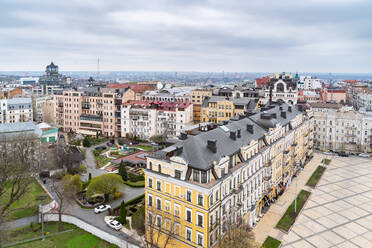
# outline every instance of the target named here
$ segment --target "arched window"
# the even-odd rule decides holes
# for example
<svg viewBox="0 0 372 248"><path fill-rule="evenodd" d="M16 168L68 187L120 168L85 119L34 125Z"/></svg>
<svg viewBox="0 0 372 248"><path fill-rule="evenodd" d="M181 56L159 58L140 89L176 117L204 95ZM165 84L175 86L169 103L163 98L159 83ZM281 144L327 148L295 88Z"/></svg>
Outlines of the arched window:
<svg viewBox="0 0 372 248"><path fill-rule="evenodd" d="M277 92L284 92L284 84L282 83L278 83L277 86Z"/></svg>

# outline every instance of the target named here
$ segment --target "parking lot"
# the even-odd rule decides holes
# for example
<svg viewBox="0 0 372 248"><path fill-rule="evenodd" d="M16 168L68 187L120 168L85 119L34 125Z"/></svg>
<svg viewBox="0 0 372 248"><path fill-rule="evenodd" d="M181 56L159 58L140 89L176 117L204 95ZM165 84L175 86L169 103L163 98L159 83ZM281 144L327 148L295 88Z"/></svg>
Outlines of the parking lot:
<svg viewBox="0 0 372 248"><path fill-rule="evenodd" d="M298 217L294 225L288 234L282 236L282 247L298 247L302 248L311 247L372 247L372 158L364 158L353 156L347 157L331 156L327 156L331 162L317 186L312 193L302 212Z"/></svg>

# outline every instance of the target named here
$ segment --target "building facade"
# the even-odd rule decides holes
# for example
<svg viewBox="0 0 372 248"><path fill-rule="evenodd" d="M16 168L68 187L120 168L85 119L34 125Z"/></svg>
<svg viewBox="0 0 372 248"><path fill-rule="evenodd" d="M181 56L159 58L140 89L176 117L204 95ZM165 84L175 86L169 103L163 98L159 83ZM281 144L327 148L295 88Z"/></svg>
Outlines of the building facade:
<svg viewBox="0 0 372 248"><path fill-rule="evenodd" d="M298 89L308 90L312 90L321 89L322 87L322 82L320 79L311 77L312 76L302 76L301 75L300 80L297 85L298 87Z"/></svg>
<svg viewBox="0 0 372 248"><path fill-rule="evenodd" d="M120 108L122 101L121 95L115 91L107 89L105 92L96 89L81 91L64 91L62 94L53 96L56 118L56 124L61 127L62 127L65 132L70 132L70 131L87 135L96 135L97 133L105 136L116 137L120 137Z"/></svg>
<svg viewBox="0 0 372 248"><path fill-rule="evenodd" d="M121 110L121 135L124 137L129 134L138 136L145 139L149 138L156 135L162 135L165 137L176 137L180 135L181 130L182 130L193 123L193 105L190 103L161 102L143 101L131 101L133 102L123 103Z"/></svg>
<svg viewBox="0 0 372 248"><path fill-rule="evenodd" d="M145 172L146 226L146 238L148 242L159 240L158 246L161 247L167 239L166 234L170 237L172 246L183 247L215 247L218 241L229 229L230 225L240 219L252 227L262 215L268 201L279 194L290 184L293 177L312 155L312 137L313 123L311 112L306 112L285 103L262 111L249 117L233 120L224 125L208 131L192 136L182 133L179 142L173 145L148 156Z"/></svg>
<svg viewBox="0 0 372 248"><path fill-rule="evenodd" d="M10 123L25 122L32 121L33 119L33 113L32 102L31 98L12 98L10 99L0 99L0 124L3 123Z"/></svg>
<svg viewBox="0 0 372 248"><path fill-rule="evenodd" d="M274 75L276 76L271 76L271 80L270 81L267 85L265 89L265 96L266 102L273 101L282 101L289 104L297 104L298 94L297 84L298 80L297 78L293 78L291 74L280 74L278 73Z"/></svg>
<svg viewBox="0 0 372 248"><path fill-rule="evenodd" d="M372 152L372 112L360 112L345 108L332 109L326 108L313 109L314 113L314 124L315 128L314 135L314 144L316 148L323 150L327 150L351 152Z"/></svg>
<svg viewBox="0 0 372 248"><path fill-rule="evenodd" d="M205 98L201 107L201 114L200 118L201 122L210 122L219 123L223 121L227 121L234 117L238 115L244 115L253 110L257 110L259 106L260 102L260 98L233 98L217 96L213 96L211 97L207 97Z"/></svg>
<svg viewBox="0 0 372 248"><path fill-rule="evenodd" d="M194 123L200 123L201 121L201 107L203 102L206 97L211 97L213 92L213 90L209 88L198 88L200 89L196 89L191 92L191 102L193 105L193 115Z"/></svg>

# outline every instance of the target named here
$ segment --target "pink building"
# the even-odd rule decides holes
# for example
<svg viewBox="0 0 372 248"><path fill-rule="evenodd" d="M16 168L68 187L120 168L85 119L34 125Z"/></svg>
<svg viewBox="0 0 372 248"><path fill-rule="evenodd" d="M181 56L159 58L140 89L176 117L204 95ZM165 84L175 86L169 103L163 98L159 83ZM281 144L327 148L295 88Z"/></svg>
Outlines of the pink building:
<svg viewBox="0 0 372 248"><path fill-rule="evenodd" d="M322 102L331 102L342 103L346 103L346 90L342 88L328 88L324 87L320 92L320 97Z"/></svg>

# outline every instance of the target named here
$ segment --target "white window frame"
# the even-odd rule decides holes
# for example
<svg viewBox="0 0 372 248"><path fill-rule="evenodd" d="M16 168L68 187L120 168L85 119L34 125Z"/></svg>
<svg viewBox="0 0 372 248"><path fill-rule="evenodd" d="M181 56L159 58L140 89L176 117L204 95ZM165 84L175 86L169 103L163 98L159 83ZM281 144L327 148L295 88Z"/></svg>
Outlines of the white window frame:
<svg viewBox="0 0 372 248"><path fill-rule="evenodd" d="M154 198L152 194L148 194L148 200L147 198L148 202L148 206L154 207L152 206L154 206L153 202ZM151 203L151 205L149 204L150 200L149 201L150 196L152 198Z"/></svg>
<svg viewBox="0 0 372 248"><path fill-rule="evenodd" d="M196 215L197 219L196 217L196 225L199 227L204 227L204 214L199 212L197 212ZM198 225L201 223L197 223L199 222L199 216L203 217L202 218L202 222L201 225Z"/></svg>
<svg viewBox="0 0 372 248"><path fill-rule="evenodd" d="M192 229L187 227L185 227L185 239L192 242ZM190 240L188 239L187 238L187 234L189 230L191 234L190 236Z"/></svg>
<svg viewBox="0 0 372 248"><path fill-rule="evenodd" d="M186 208L185 211L185 218L186 222L191 223L192 223L192 209L188 208ZM191 219L189 222L187 219L187 212L191 212Z"/></svg>
<svg viewBox="0 0 372 248"><path fill-rule="evenodd" d="M204 241L204 235L202 233L198 232L197 233L197 237L196 242L199 247L203 247ZM200 236L202 240L202 244L199 244L199 238Z"/></svg>

